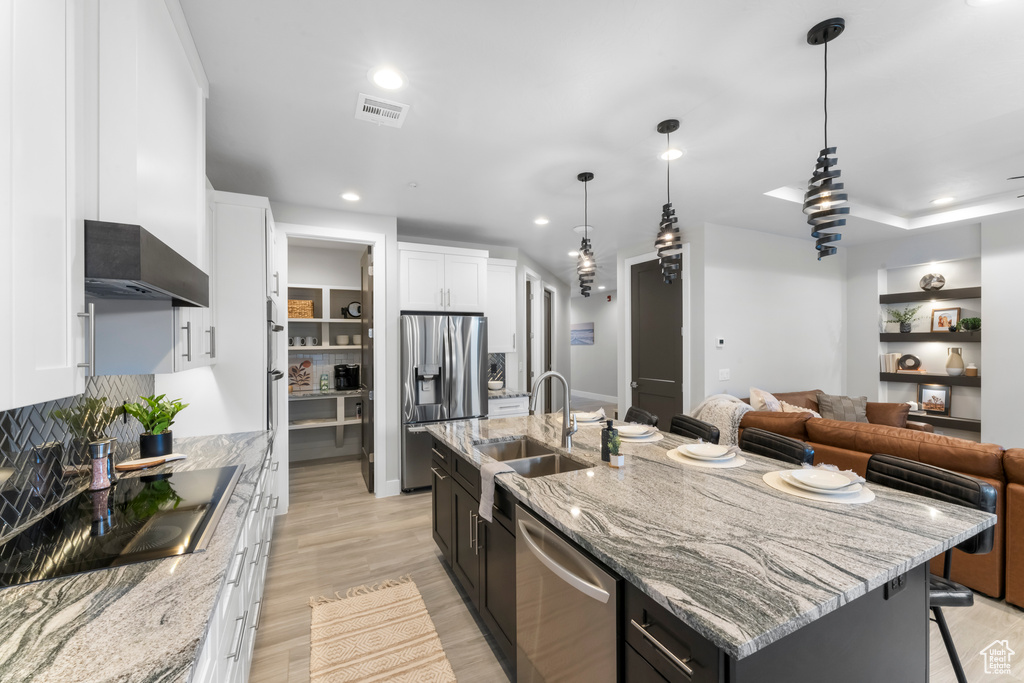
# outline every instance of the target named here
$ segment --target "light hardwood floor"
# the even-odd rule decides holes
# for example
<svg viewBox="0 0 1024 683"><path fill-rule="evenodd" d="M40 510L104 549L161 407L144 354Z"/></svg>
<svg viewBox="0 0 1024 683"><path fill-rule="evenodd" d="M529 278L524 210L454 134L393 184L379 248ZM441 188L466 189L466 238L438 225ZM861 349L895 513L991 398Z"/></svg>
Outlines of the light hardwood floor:
<svg viewBox="0 0 1024 683"><path fill-rule="evenodd" d="M310 614L309 597L343 592L351 587L411 574L420 591L460 683L506 682L509 678L483 629L436 552L431 535L430 493L398 496L379 500L365 492L358 461L308 461L291 467L291 505L288 515L277 518L250 683L291 683L309 681ZM1024 682L1024 611L978 595L975 607L945 610L970 682L984 683ZM996 639L1008 639L1017 653L1013 676L985 675L979 650ZM936 628L932 626L930 683L956 683Z"/></svg>

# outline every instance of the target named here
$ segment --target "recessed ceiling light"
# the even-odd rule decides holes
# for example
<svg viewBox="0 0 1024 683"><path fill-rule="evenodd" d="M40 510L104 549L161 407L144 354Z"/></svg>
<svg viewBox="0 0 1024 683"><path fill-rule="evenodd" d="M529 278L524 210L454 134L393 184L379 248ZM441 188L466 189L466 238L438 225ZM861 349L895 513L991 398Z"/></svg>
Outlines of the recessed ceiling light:
<svg viewBox="0 0 1024 683"><path fill-rule="evenodd" d="M549 224L549 219L548 219L544 217L539 217L534 220L535 225L545 225Z"/></svg>
<svg viewBox="0 0 1024 683"><path fill-rule="evenodd" d="M572 257L576 257L580 254L579 253L578 251L569 251L568 254L568 256Z"/></svg>
<svg viewBox="0 0 1024 683"><path fill-rule="evenodd" d="M388 90L399 90L403 88L407 85L407 79L403 73L389 66L381 66L370 70L368 76L370 81L379 87Z"/></svg>
<svg viewBox="0 0 1024 683"><path fill-rule="evenodd" d="M340 195L343 200L355 202L361 199L360 195L354 192L345 192Z"/></svg>
<svg viewBox="0 0 1024 683"><path fill-rule="evenodd" d="M597 289L600 290L605 290L606 288L606 286L598 286Z"/></svg>
<svg viewBox="0 0 1024 683"><path fill-rule="evenodd" d="M955 201L954 197L947 196L945 197L941 197L933 200L930 202L934 205L942 205L949 204Z"/></svg>
<svg viewBox="0 0 1024 683"><path fill-rule="evenodd" d="M659 154L659 158L663 160L670 161L675 160L683 156L686 153L682 150L673 148L663 152Z"/></svg>

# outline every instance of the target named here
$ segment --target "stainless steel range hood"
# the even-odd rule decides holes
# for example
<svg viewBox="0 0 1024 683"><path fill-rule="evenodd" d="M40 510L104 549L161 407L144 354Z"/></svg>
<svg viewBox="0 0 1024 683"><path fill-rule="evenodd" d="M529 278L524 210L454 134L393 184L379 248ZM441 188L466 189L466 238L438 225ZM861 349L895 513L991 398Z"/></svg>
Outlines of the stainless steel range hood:
<svg viewBox="0 0 1024 683"><path fill-rule="evenodd" d="M209 276L192 263L140 226L135 225L86 220L85 225L85 289L88 294L100 298L135 299L170 299L174 307L209 307Z"/></svg>

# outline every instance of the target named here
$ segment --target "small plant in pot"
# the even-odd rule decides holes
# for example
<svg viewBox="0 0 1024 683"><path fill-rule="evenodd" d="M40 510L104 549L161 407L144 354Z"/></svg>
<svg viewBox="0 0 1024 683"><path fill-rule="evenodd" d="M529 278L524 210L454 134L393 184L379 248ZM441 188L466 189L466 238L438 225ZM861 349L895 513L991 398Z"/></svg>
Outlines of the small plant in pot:
<svg viewBox="0 0 1024 683"><path fill-rule="evenodd" d="M172 433L169 428L174 422L174 417L182 410L188 406L179 399L165 400L165 395L141 397L144 402L125 404L124 409L127 413L138 420L145 430L140 436L140 456L144 458L149 457L157 457L171 454L173 450Z"/></svg>
<svg viewBox="0 0 1024 683"><path fill-rule="evenodd" d="M912 329L912 323L917 317L918 312L922 307L922 305L914 307L905 307L902 311L894 309L887 309L888 316L887 323L899 323L899 331L902 333L909 333Z"/></svg>

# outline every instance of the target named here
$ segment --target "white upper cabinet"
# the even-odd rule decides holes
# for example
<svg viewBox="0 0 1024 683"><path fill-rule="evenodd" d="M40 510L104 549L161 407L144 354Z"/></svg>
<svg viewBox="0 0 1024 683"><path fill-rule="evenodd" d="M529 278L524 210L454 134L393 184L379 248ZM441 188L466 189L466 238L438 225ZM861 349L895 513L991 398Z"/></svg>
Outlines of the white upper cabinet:
<svg viewBox="0 0 1024 683"><path fill-rule="evenodd" d="M399 243L400 310L405 311L472 312L479 313L484 311L487 299L487 251Z"/></svg>
<svg viewBox="0 0 1024 683"><path fill-rule="evenodd" d="M72 395L84 391L85 332L88 322L78 317L85 312L82 242L84 233L81 211L77 198L74 59L68 30L75 25L76 3L71 0L0 0L0 79L0 178L0 313L6 332L0 338L0 409L7 409Z"/></svg>
<svg viewBox="0 0 1024 683"><path fill-rule="evenodd" d="M488 353L514 353L516 349L516 319L517 315L516 296L516 262L511 260L490 259L487 268L487 305L484 310L488 320Z"/></svg>

